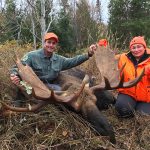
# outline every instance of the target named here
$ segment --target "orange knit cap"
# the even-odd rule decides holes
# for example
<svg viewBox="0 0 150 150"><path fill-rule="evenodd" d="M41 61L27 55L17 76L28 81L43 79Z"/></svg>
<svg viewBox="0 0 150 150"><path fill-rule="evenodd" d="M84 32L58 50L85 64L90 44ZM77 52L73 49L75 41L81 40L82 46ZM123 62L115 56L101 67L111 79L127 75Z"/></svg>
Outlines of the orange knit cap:
<svg viewBox="0 0 150 150"><path fill-rule="evenodd" d="M58 36L52 32L48 32L50 33L46 33L44 37L44 40L47 40L52 38L55 39L56 42L58 42Z"/></svg>
<svg viewBox="0 0 150 150"><path fill-rule="evenodd" d="M135 37L131 40L130 45L130 49L132 45L137 44L141 44L145 47L144 48L148 47L146 45L146 43L143 36L139 36Z"/></svg>
<svg viewBox="0 0 150 150"><path fill-rule="evenodd" d="M100 41L99 39L98 45L100 46L104 46L105 48L108 44L108 43L106 39L102 39Z"/></svg>

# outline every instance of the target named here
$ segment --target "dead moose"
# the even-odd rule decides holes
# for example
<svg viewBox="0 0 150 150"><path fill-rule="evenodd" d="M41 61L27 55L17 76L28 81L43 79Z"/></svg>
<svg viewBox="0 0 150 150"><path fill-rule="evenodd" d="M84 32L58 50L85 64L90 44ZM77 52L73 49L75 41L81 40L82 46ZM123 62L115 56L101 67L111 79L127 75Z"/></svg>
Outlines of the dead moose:
<svg viewBox="0 0 150 150"><path fill-rule="evenodd" d="M32 88L32 93L33 97L37 99L37 104L25 108L15 107L10 106L1 101L3 110L9 110L17 112L35 112L41 108L49 104L54 103L64 103L72 107L76 111L81 113L92 125L96 129L98 133L105 136L109 136L111 142L116 143L114 131L112 126L102 114L96 104L97 101L101 102L101 100L98 93L99 93L103 90L112 90L120 88L124 88L131 87L137 84L141 79L144 74L144 69L141 75L133 80L127 82L123 82L124 78L123 69L125 65L123 66L121 70L117 70L117 61L114 56L114 54L109 47L105 48L101 47L97 47L95 54L94 58L95 56L96 65L99 71L101 78L99 85L89 86L90 77L87 74L81 82L81 77L72 76L73 73L63 72L58 76L58 81L62 87L62 91L54 91L47 88L45 84L41 81L29 66L25 66L21 63L20 59L17 59L16 64L18 68L20 77L29 84ZM23 89L21 86L19 88Z"/></svg>

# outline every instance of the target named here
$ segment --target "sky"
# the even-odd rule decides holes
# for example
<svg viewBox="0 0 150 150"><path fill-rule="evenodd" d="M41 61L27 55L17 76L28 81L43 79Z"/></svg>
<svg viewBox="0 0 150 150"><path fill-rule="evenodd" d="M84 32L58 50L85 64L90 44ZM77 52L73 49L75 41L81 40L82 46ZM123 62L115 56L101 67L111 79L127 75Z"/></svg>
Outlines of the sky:
<svg viewBox="0 0 150 150"><path fill-rule="evenodd" d="M110 0L100 0L101 4L101 7L102 11L101 9L102 15L102 21L107 24L109 17L108 9L108 5ZM96 2L96 0L90 0L91 2L91 4L95 4Z"/></svg>
<svg viewBox="0 0 150 150"><path fill-rule="evenodd" d="M110 0L100 0L101 4L102 14L102 21L105 23L109 22L108 21L109 16L108 11L108 4ZM95 4L96 2L96 0L89 0L91 4ZM5 0L0 0L0 3L3 4L4 4ZM23 0L17 0L18 4ZM76 0L78 1L80 0ZM57 1L58 1L59 0L57 0Z"/></svg>
<svg viewBox="0 0 150 150"><path fill-rule="evenodd" d="M109 0L101 0L102 14L102 21L106 23L108 22L109 15L108 10L108 8Z"/></svg>

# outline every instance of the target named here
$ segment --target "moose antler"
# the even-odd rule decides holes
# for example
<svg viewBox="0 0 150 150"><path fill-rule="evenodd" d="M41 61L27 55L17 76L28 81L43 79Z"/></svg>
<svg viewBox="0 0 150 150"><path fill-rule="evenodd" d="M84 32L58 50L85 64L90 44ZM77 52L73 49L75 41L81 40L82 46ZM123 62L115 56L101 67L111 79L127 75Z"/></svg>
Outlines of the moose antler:
<svg viewBox="0 0 150 150"><path fill-rule="evenodd" d="M34 104L31 108L30 104L29 107L25 108L14 107L10 106L3 102L1 102L2 106L7 110L9 110L19 112L34 112L37 110L38 110L44 106L50 103L56 103L54 102L64 103L68 103L77 110L79 108L78 104L73 101L76 101L82 92L85 86L89 81L89 77L87 76L86 75L83 81L80 89L74 94L67 96L59 96L60 94L61 93L56 91L50 90L44 84L37 76L29 66L27 65L24 66L21 62L19 58L17 58L16 64L18 68L18 72L21 78L26 82L32 87L32 92L33 96L37 99L38 99L42 100L40 101L35 105ZM17 86L20 88L21 88L22 91L22 86ZM58 95L56 94L59 93Z"/></svg>
<svg viewBox="0 0 150 150"><path fill-rule="evenodd" d="M32 88L32 93L35 98L41 100L36 104L31 107L30 105L26 108L22 108L14 107L10 106L3 102L1 102L2 106L7 110L9 110L19 112L34 112L39 109L50 103L55 103L57 102L62 103L66 103L70 105L76 110L80 110L82 103L81 101L77 102L78 97L79 97L83 90L85 86L89 81L89 79L86 75L83 81L80 89L74 94L72 94L68 96L62 96L56 92L52 90L49 90L44 84L37 76L31 68L27 65L24 66L21 62L20 59L17 58L16 64L18 68L19 72L18 72L22 79L23 80L27 82ZM144 69L142 72L140 76L128 82L123 82L124 80L123 68L125 67L125 63L123 66L120 71L117 68L117 62L113 53L107 46L107 48L101 47L98 46L95 55L96 64L103 79L99 85L89 88L92 92L96 90L110 90L120 88L124 88L131 87L137 84L141 79L144 74ZM120 73L123 75L120 77L120 81L118 81ZM21 88L23 87L18 86Z"/></svg>
<svg viewBox="0 0 150 150"><path fill-rule="evenodd" d="M29 65L24 66L21 62L19 58L17 56L16 64L18 68L18 72L22 80L26 82L31 86L33 90L35 95L38 97L42 97L44 99L49 99L51 96L51 92L44 84L37 76L31 68L32 67L27 66Z"/></svg>
<svg viewBox="0 0 150 150"><path fill-rule="evenodd" d="M95 53L95 58L96 64L101 76L101 80L102 79L100 84L96 86L92 87L91 88L92 91L99 90L111 90L121 88L128 88L136 85L142 78L144 74L144 68L143 70L139 76L134 79L127 82L124 82L124 75L123 70L126 64L125 63L119 71L118 68L118 63L119 57L117 60L114 53L110 48L109 46L105 47L99 47L97 44L97 49ZM119 79L120 77L120 81Z"/></svg>

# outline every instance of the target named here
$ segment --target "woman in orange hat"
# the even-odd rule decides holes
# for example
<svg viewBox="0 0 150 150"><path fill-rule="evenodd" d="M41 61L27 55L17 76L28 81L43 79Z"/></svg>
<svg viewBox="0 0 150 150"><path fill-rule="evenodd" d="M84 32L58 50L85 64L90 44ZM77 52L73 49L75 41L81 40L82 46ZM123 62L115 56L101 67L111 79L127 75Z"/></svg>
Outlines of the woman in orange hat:
<svg viewBox="0 0 150 150"><path fill-rule="evenodd" d="M119 116L122 117L130 117L134 116L134 114L135 110L141 113L148 114L150 114L150 50L147 48L146 43L143 36L137 36L132 39L129 46L130 50L128 53L125 53L121 54L118 66L119 66L120 69L124 63L125 64L126 63L124 70L123 70L125 78L124 79L125 83L126 82L132 79L133 79L141 73L144 68L145 68L145 74L141 80L136 86L129 88L121 88L118 90L119 92L115 106L116 109Z"/></svg>

